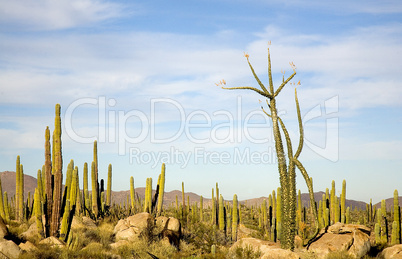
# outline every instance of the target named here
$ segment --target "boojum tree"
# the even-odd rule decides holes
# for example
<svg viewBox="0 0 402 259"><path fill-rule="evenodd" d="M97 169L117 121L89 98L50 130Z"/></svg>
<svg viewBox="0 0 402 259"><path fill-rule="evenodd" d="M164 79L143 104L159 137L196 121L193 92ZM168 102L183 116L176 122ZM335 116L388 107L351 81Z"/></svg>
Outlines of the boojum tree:
<svg viewBox="0 0 402 259"><path fill-rule="evenodd" d="M294 250L294 240L296 233L296 175L295 171L296 167L299 169L307 185L309 191L310 201L315 220L315 230L313 236L308 243L317 235L319 229L318 224L318 218L316 206L314 198L313 187L312 181L303 165L299 160L303 145L304 134L299 104L295 88L295 99L299 128L299 143L295 154L293 151L291 140L288 132L282 120L278 115L276 103L276 98L281 91L296 75L296 68L292 61L290 64L293 72L286 80L283 74L282 82L275 91L273 81L271 70L271 64L269 48L268 49L268 70L269 86L268 88L261 82L249 60L249 55L245 54L248 64L255 79L261 89L249 86L237 87L225 87L226 83L223 79L218 85L222 85L222 89L235 90L251 90L256 92L267 99L268 112L262 107L263 112L270 118L272 122L276 153L278 161L278 167L282 197L282 220L280 238L281 236L281 248ZM282 140L281 129L286 141L287 154L284 149L284 144Z"/></svg>

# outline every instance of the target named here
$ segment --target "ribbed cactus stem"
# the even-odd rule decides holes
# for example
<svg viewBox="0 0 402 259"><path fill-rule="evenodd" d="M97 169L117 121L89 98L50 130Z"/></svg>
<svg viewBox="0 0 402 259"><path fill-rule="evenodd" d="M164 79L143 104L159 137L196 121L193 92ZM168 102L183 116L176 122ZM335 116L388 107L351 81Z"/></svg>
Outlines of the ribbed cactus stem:
<svg viewBox="0 0 402 259"><path fill-rule="evenodd" d="M203 206L203 197L201 194L200 199L200 209L199 207L200 221L202 222L204 221Z"/></svg>
<svg viewBox="0 0 402 259"><path fill-rule="evenodd" d="M214 188L212 188L212 194L211 203L212 201L211 207L212 205L211 211L212 209L211 216L211 224L215 225L217 224L216 219L216 201L214 197Z"/></svg>
<svg viewBox="0 0 402 259"><path fill-rule="evenodd" d="M94 160L91 165L91 172L92 190L92 211L94 214L96 218L97 218L99 214L98 197L98 187L96 179L96 166Z"/></svg>
<svg viewBox="0 0 402 259"><path fill-rule="evenodd" d="M19 178L19 196L18 207L19 205L18 211L19 215L18 217L21 222L24 218L24 180L23 165L20 165Z"/></svg>
<svg viewBox="0 0 402 259"><path fill-rule="evenodd" d="M237 196L238 195L234 194L233 201L232 222L232 241L236 241L237 239L237 234L238 220L238 203Z"/></svg>
<svg viewBox="0 0 402 259"><path fill-rule="evenodd" d="M351 223L350 220L350 207L348 207L346 208L345 217L345 222L346 224L350 224Z"/></svg>
<svg viewBox="0 0 402 259"><path fill-rule="evenodd" d="M159 186L158 203L157 210L157 214L160 216L163 208L164 188L165 190L165 165L163 162L160 177Z"/></svg>
<svg viewBox="0 0 402 259"><path fill-rule="evenodd" d="M330 215L331 222L330 224L337 222L335 219L335 212L336 208L335 201L336 196L335 189L335 182L333 179L332 184L332 186L330 194L330 211L331 217Z"/></svg>
<svg viewBox="0 0 402 259"><path fill-rule="evenodd" d="M50 132L49 127L46 127L45 134L45 157L44 172L45 184L46 206L46 214L45 216L46 220L45 231L46 231L45 235L46 237L50 236L50 225L52 213L53 197L54 180L52 170L52 163L51 159L52 157L50 141Z"/></svg>
<svg viewBox="0 0 402 259"><path fill-rule="evenodd" d="M16 163L16 184L15 201L15 218L18 222L20 219L19 220L20 213L19 213L20 191L20 187L19 189L20 183L20 156L17 156Z"/></svg>
<svg viewBox="0 0 402 259"><path fill-rule="evenodd" d="M222 195L220 195L219 202L219 228L220 230L225 231L226 227L225 216L225 210L224 203Z"/></svg>
<svg viewBox="0 0 402 259"><path fill-rule="evenodd" d="M53 200L51 221L50 232L50 236L57 236L59 228L59 221L61 208L62 188L62 179L63 181L62 169L63 165L62 160L61 125L61 121L60 114L61 108L59 104L57 104L55 110L55 128L53 133L53 137L54 145L53 144L54 152L54 167L53 165L54 173L54 181Z"/></svg>
<svg viewBox="0 0 402 259"><path fill-rule="evenodd" d="M9 205L7 192L4 192L3 202L4 206L5 214L5 222L9 222L10 220L10 212L11 206Z"/></svg>
<svg viewBox="0 0 402 259"><path fill-rule="evenodd" d="M106 201L106 205L109 206L111 205L111 197L112 189L111 191L112 185L112 166L113 165L109 164L108 169L108 175L107 188Z"/></svg>
<svg viewBox="0 0 402 259"><path fill-rule="evenodd" d="M130 193L131 205L131 209L134 213L135 211L135 196L134 179L132 175L130 178Z"/></svg>
<svg viewBox="0 0 402 259"><path fill-rule="evenodd" d="M34 199L34 212L36 224L38 231L41 236L43 236L43 232L42 213L42 208L41 197L40 192L38 188L35 188Z"/></svg>
<svg viewBox="0 0 402 259"><path fill-rule="evenodd" d="M78 169L77 167L73 170L72 175L70 191L70 196L69 194L70 200L70 207L67 209L72 210L73 208L73 206L75 206L77 202L77 198L78 192L77 193L78 179Z"/></svg>
<svg viewBox="0 0 402 259"><path fill-rule="evenodd" d="M0 214L1 218L5 220L6 218L5 207L3 201L3 193L2 188L1 177L0 179Z"/></svg>
<svg viewBox="0 0 402 259"><path fill-rule="evenodd" d="M400 244L401 242L401 223L400 214L399 197L398 192L396 189L394 192L394 207L393 205L394 211L394 221L396 226L395 233L395 244Z"/></svg>
<svg viewBox="0 0 402 259"><path fill-rule="evenodd" d="M60 239L64 241L66 241L68 237L67 233L68 231L68 221L70 213L70 211L69 209L65 209L63 215L61 223L60 234ZM70 208L70 200L67 200L66 203L65 208Z"/></svg>
<svg viewBox="0 0 402 259"><path fill-rule="evenodd" d="M346 219L345 212L346 214L346 180L343 180L342 185L341 203L341 223L345 223Z"/></svg>

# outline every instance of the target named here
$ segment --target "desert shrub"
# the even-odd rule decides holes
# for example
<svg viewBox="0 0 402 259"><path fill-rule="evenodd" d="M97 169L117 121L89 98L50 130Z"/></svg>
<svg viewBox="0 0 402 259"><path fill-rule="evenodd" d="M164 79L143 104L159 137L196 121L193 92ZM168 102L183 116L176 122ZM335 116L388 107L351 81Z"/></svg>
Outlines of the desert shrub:
<svg viewBox="0 0 402 259"><path fill-rule="evenodd" d="M238 246L233 250L229 252L228 257L228 258L239 259L249 259L260 258L261 256L262 255L260 250L255 251L251 245L247 245L246 247Z"/></svg>

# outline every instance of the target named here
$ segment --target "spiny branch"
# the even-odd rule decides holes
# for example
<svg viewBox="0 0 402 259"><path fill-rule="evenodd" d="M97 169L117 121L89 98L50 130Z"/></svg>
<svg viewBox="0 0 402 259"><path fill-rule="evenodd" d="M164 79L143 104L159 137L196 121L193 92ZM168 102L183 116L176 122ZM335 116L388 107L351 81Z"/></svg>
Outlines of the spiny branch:
<svg viewBox="0 0 402 259"><path fill-rule="evenodd" d="M286 84L296 75L296 71L294 70L293 74L290 76L289 77L289 78L282 82L282 83L276 91L275 90L274 97L276 97Z"/></svg>

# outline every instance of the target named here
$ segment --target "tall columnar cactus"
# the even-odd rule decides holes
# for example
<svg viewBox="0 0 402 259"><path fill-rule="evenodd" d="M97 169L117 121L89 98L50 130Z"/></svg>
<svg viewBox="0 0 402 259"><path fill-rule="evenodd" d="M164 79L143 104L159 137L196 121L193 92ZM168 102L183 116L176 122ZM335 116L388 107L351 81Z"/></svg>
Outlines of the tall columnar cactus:
<svg viewBox="0 0 402 259"><path fill-rule="evenodd" d="M20 221L24 219L24 181L23 165L20 165L19 178L19 187L18 185L19 191L19 196L18 207L19 205L18 212L19 216L18 217Z"/></svg>
<svg viewBox="0 0 402 259"><path fill-rule="evenodd" d="M16 184L15 201L15 218L18 222L19 220L19 203L20 189L19 190L20 183L20 156L17 156L16 163Z"/></svg>
<svg viewBox="0 0 402 259"><path fill-rule="evenodd" d="M95 161L93 161L91 165L91 171L92 189L92 212L95 216L97 218L99 214L98 195L98 186L96 178L96 168Z"/></svg>
<svg viewBox="0 0 402 259"><path fill-rule="evenodd" d="M396 222L392 224L395 224L395 234L394 233L394 228L393 231L393 235L395 235L395 239L395 244L400 244L401 242L401 223L400 216L399 197L398 192L396 189L394 192L394 207L393 205L394 211L394 222Z"/></svg>
<svg viewBox="0 0 402 259"><path fill-rule="evenodd" d="M346 219L346 215L345 217L346 211L346 180L343 180L342 185L341 203L341 223L345 223Z"/></svg>
<svg viewBox="0 0 402 259"><path fill-rule="evenodd" d="M2 186L1 181L1 177L0 180L0 214L1 218L5 220L6 219L5 206L4 208L3 197Z"/></svg>
<svg viewBox="0 0 402 259"><path fill-rule="evenodd" d="M91 207L89 203L90 203L89 200L88 181L88 165L85 161L83 169L83 196L85 216L88 213L86 212L91 211Z"/></svg>
<svg viewBox="0 0 402 259"><path fill-rule="evenodd" d="M237 196L238 195L234 194L233 200L233 204L232 221L232 241L237 241L237 233L238 219L239 221L238 214L238 203Z"/></svg>
<svg viewBox="0 0 402 259"><path fill-rule="evenodd" d="M160 176L159 187L159 192L157 212L158 215L161 215L163 204L164 193L165 185L165 165L163 162Z"/></svg>
<svg viewBox="0 0 402 259"><path fill-rule="evenodd" d="M3 202L4 206L5 214L5 219L4 217L5 222L9 222L10 220L10 210L11 208L8 201L8 197L7 192L4 192Z"/></svg>
<svg viewBox="0 0 402 259"><path fill-rule="evenodd" d="M219 202L219 229L225 232L226 230L226 222L224 201L222 195L220 195Z"/></svg>
<svg viewBox="0 0 402 259"><path fill-rule="evenodd" d="M106 201L106 205L109 206L111 205L111 194L112 190L111 192L112 184L112 166L113 165L109 164L108 169L108 173L107 190Z"/></svg>
<svg viewBox="0 0 402 259"><path fill-rule="evenodd" d="M386 215L387 214L386 209L386 205L385 200L382 200L381 203L381 212L379 215L381 219L381 237L382 243L387 243L388 241L388 223Z"/></svg>
<svg viewBox="0 0 402 259"><path fill-rule="evenodd" d="M95 139L93 147L93 170L91 173L93 172L92 181L92 203L93 211L96 217L100 216L99 215L100 207L100 194L98 176L98 157L97 146L97 142Z"/></svg>
<svg viewBox="0 0 402 259"><path fill-rule="evenodd" d="M276 221L276 225L277 237L280 241L281 240L282 218L282 191L280 187L278 187L277 190L277 200Z"/></svg>
<svg viewBox="0 0 402 259"><path fill-rule="evenodd" d="M350 208L349 205L346 209L345 216L345 222L346 224L350 224Z"/></svg>
<svg viewBox="0 0 402 259"><path fill-rule="evenodd" d="M41 206L42 208L41 197L40 192L38 188L35 188L34 201L34 212L36 224L38 231L41 236L43 236L43 230L42 215L42 211Z"/></svg>
<svg viewBox="0 0 402 259"><path fill-rule="evenodd" d="M265 199L264 199L261 206L262 223L262 229L266 229L268 224L267 225L268 220L267 215L267 203Z"/></svg>
<svg viewBox="0 0 402 259"><path fill-rule="evenodd" d="M131 207L131 211L135 212L135 196L134 179L132 175L130 178L130 191Z"/></svg>
<svg viewBox="0 0 402 259"><path fill-rule="evenodd" d="M184 182L182 182L182 217L184 220L185 216L185 212L186 210L185 199L184 186Z"/></svg>
<svg viewBox="0 0 402 259"><path fill-rule="evenodd" d="M335 219L335 212L336 208L335 201L336 197L335 188L335 182L336 181L332 180L332 186L330 194L330 211L331 217L330 215L331 221L330 225L331 224L337 222Z"/></svg>
<svg viewBox="0 0 402 259"><path fill-rule="evenodd" d="M281 247L287 249L294 250L294 241L296 229L296 176L295 171L296 167L300 170L308 187L311 205L316 223L315 231L313 237L318 234L318 218L313 189L312 182L299 158L303 147L304 135L299 104L296 91L295 89L295 99L297 111L297 115L299 124L299 144L295 153L293 153L291 141L287 130L284 124L278 114L276 104L276 97L284 87L296 74L295 66L292 62L293 73L285 81L284 76L280 86L275 91L274 88L271 67L270 53L268 47L268 67L269 89L265 87L258 77L249 61L249 56L246 54L247 61L253 75L261 89L262 90L252 87L231 87L233 88L221 87L224 89L246 89L254 91L267 98L267 103L271 113L263 111L272 121L275 145L276 152L278 160L278 168L280 181L280 185L282 189L282 211L283 213L281 235ZM287 152L284 151L281 132L281 128L286 140ZM288 162L286 159L285 154L288 154ZM222 80L222 84L226 83Z"/></svg>
<svg viewBox="0 0 402 259"><path fill-rule="evenodd" d="M202 222L204 221L203 206L203 197L201 194L200 199L200 209L199 207L200 221Z"/></svg>
<svg viewBox="0 0 402 259"><path fill-rule="evenodd" d="M62 158L61 125L61 119L60 114L61 108L59 104L56 104L55 111L55 128L53 133L54 163L53 169L54 171L54 182L53 197L52 212L50 230L50 236L56 236L58 235L62 197L62 182L63 178L62 171L63 165Z"/></svg>
<svg viewBox="0 0 402 259"><path fill-rule="evenodd" d="M211 201L212 203L211 207L212 205L211 211L212 209L211 214L211 224L215 225L217 224L216 217L216 201L214 197L214 188L212 188L212 196Z"/></svg>
<svg viewBox="0 0 402 259"><path fill-rule="evenodd" d="M46 237L50 236L50 224L52 212L53 199L53 195L54 181L52 170L52 164L51 157L52 157L50 141L50 132L49 127L46 127L45 134L45 157L44 172L43 172L45 180L45 187L46 205L45 220L46 218L45 229L45 235Z"/></svg>

